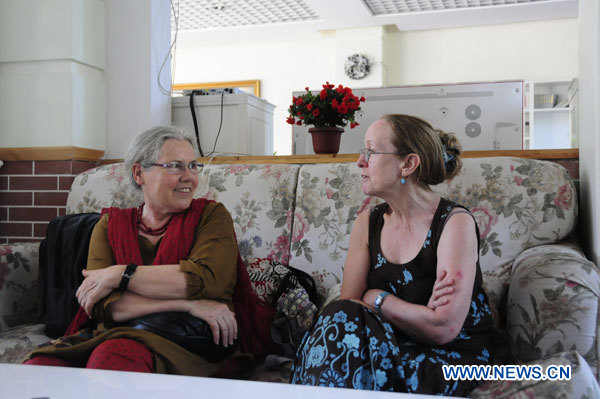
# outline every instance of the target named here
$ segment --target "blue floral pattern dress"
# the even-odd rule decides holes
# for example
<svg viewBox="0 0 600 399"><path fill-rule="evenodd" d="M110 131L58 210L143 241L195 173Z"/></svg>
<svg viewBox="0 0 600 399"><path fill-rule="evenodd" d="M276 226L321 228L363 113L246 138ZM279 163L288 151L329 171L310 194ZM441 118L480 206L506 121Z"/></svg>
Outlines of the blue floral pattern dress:
<svg viewBox="0 0 600 399"><path fill-rule="evenodd" d="M494 323L486 295L482 288L482 276L478 261L469 313L459 334L452 342L441 346L426 344L407 336L372 310L353 301L341 300L333 302L323 310L311 331L305 335L298 351L292 377L292 383L301 384L418 393L467 396L477 383L473 381L446 381L443 376L442 365L459 364L489 364L492 357ZM426 305L431 295L436 276L437 246L447 215L458 205L442 198L435 213L428 235L418 255L411 261L402 265L390 263L381 253L380 240L384 220L383 216L388 207L385 203L373 208L370 218L369 235L371 268L368 277L368 288L385 290L409 302Z"/></svg>

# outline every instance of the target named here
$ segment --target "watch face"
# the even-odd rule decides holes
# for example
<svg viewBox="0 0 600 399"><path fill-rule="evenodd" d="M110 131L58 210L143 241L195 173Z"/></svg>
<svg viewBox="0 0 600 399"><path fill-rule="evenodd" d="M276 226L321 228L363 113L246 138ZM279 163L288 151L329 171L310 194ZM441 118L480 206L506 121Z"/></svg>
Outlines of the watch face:
<svg viewBox="0 0 600 399"><path fill-rule="evenodd" d="M380 305L382 301L382 296L380 295L378 295L375 300L374 304L376 305L374 306L380 306Z"/></svg>

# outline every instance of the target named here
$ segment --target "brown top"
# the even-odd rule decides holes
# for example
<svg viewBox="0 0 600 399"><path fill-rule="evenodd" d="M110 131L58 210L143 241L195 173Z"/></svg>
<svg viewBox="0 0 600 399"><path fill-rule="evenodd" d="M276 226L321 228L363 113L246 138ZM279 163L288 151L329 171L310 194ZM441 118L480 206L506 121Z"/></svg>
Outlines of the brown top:
<svg viewBox="0 0 600 399"><path fill-rule="evenodd" d="M180 261L180 268L185 275L188 286L188 299L210 299L225 303L233 310L233 291L236 279L237 253L238 249L235 238L232 219L229 213L221 203L214 202L207 204L203 211L200 221L195 231L194 242L188 258ZM87 269L92 270L108 267L116 263L113 253L108 240L108 214L104 214L92 232L88 257ZM94 317L101 322L109 322L113 320L107 310L108 305L120 298L121 292L115 291L97 304L94 309ZM146 237L137 236L141 254L145 265L151 265L162 241L162 237L154 246Z"/></svg>
<svg viewBox="0 0 600 399"><path fill-rule="evenodd" d="M205 207L195 233L195 240L188 258L180 261L181 270L185 273L188 286L189 299L207 298L227 303L233 309L233 292L236 279L238 247L235 238L232 217L221 203L209 203ZM120 291L114 291L94 307L94 317L101 322L95 331L82 331L72 336L60 338L28 354L25 360L40 353L78 361L84 366L89 356L96 346L109 339L124 338L134 339L147 345L155 355L156 372L162 373L204 376L210 375L219 369L221 363L211 363L168 340L150 332L126 327L104 328L103 323L111 321L110 315L106 310L107 305L120 297ZM87 268L91 270L107 267L115 264L114 255L108 241L108 215L104 215L94 228L90 243ZM151 264L162 240L153 245L144 237L138 237L140 248L144 264Z"/></svg>

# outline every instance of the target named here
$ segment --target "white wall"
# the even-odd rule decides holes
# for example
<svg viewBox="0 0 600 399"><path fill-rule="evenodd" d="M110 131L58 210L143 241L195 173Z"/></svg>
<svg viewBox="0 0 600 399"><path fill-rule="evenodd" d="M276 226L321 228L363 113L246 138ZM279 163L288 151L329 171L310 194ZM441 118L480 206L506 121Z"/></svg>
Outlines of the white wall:
<svg viewBox="0 0 600 399"><path fill-rule="evenodd" d="M578 19L559 20L453 29L388 33L382 35L383 47L383 60L375 60L385 66L382 76L388 86L518 79L531 80L567 80L578 76ZM292 92L302 90L307 86L317 88L328 79L333 84L343 68L337 50L340 46L335 31L318 40L213 46L194 42L181 32L177 46L175 83L185 83L261 79L261 97L276 105L274 120L274 147L279 155L291 154L291 127L285 123ZM364 87L358 80L354 87ZM369 45L371 51L378 46Z"/></svg>
<svg viewBox="0 0 600 399"><path fill-rule="evenodd" d="M401 32L388 34L388 84L393 85L409 85L500 80L531 80L535 81L556 80L569 80L578 76L578 19L561 19L548 21L423 31Z"/></svg>
<svg viewBox="0 0 600 399"><path fill-rule="evenodd" d="M579 1L580 35L579 76L580 80L579 99L580 181L580 202L581 237L585 245L587 254L597 265L600 260L600 128L600 117L598 111L600 107L600 4L596 1L584 1Z"/></svg>
<svg viewBox="0 0 600 399"><path fill-rule="evenodd" d="M175 83L191 83L259 79L261 83L261 97L275 105L273 130L274 134L273 144L278 155L286 155L291 153L291 126L285 123L287 116L287 109L290 105L293 91L302 90L307 86L312 89L320 89L322 84L327 80L334 83L336 74L335 67L335 37L331 34L319 40L262 43L239 46L200 46L187 42L185 35L180 35L177 45Z"/></svg>

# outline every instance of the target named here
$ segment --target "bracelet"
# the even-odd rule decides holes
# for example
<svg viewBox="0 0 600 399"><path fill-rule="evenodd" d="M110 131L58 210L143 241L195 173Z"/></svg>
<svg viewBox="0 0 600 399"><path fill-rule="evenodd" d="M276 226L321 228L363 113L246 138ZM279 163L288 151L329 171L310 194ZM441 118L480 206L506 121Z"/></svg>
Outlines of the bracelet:
<svg viewBox="0 0 600 399"><path fill-rule="evenodd" d="M119 285L119 289L125 291L123 290L127 290L128 285L138 265L133 263L131 263L126 266L126 270L122 273L122 277Z"/></svg>
<svg viewBox="0 0 600 399"><path fill-rule="evenodd" d="M377 313L381 314L381 308L384 300L387 295L390 295L390 292L386 292L384 291L377 296L374 301L374 307L377 312Z"/></svg>

